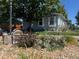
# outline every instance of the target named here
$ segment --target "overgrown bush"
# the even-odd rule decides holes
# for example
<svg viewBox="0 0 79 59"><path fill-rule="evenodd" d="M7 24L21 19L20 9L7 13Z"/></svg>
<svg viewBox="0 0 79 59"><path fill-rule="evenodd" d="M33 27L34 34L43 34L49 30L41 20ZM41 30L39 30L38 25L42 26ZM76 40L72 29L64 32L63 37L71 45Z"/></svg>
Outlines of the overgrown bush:
<svg viewBox="0 0 79 59"><path fill-rule="evenodd" d="M35 39L35 35L17 35L16 34L15 39L12 39L17 43L13 43L16 45L20 47L32 47L34 45Z"/></svg>
<svg viewBox="0 0 79 59"><path fill-rule="evenodd" d="M38 37L39 38L35 40L35 47L38 48L45 48L49 50L52 50L64 48L65 46L70 44L71 45L77 45L78 43L78 41L74 38L71 36L64 36L50 35L45 36L47 35L42 35Z"/></svg>
<svg viewBox="0 0 79 59"><path fill-rule="evenodd" d="M62 49L63 48L67 45L71 44L72 45L76 45L77 44L77 40L70 36L64 36L50 35L42 35L38 36L37 34L37 36L31 35L32 36L26 35L22 36L20 36L19 39L15 40L17 41L17 45L20 47L33 47L39 49L44 49L44 48L48 50Z"/></svg>
<svg viewBox="0 0 79 59"><path fill-rule="evenodd" d="M65 42L64 37L51 36L42 36L37 39L36 40L35 44L36 48L47 48L48 50L52 50L60 48L63 48L65 45L64 40Z"/></svg>

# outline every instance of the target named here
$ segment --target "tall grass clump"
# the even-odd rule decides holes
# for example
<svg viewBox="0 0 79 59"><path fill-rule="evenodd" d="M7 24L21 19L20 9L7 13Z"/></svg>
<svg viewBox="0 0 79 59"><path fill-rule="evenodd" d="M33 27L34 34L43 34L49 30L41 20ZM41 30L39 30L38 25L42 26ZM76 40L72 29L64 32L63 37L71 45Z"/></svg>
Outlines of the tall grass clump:
<svg viewBox="0 0 79 59"><path fill-rule="evenodd" d="M23 54L25 53L21 51L19 54L19 59L28 59L27 55L25 54Z"/></svg>
<svg viewBox="0 0 79 59"><path fill-rule="evenodd" d="M65 41L67 45L77 45L78 43L77 39L73 38L75 37L70 36L66 36L66 40Z"/></svg>

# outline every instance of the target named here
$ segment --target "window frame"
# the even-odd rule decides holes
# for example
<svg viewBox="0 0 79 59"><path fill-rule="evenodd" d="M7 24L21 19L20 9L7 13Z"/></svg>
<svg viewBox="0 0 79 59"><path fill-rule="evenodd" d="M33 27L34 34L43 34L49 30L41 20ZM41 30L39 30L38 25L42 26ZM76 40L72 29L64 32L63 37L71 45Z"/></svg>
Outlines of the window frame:
<svg viewBox="0 0 79 59"><path fill-rule="evenodd" d="M55 24L55 17L53 17L53 24L50 24L50 22L52 19L52 17L48 17L48 23L49 27L53 27Z"/></svg>
<svg viewBox="0 0 79 59"><path fill-rule="evenodd" d="M44 26L44 18L42 18L42 19L39 20L38 19L38 26L43 26ZM40 23L39 22L41 22L39 21L41 20L42 24L40 25Z"/></svg>

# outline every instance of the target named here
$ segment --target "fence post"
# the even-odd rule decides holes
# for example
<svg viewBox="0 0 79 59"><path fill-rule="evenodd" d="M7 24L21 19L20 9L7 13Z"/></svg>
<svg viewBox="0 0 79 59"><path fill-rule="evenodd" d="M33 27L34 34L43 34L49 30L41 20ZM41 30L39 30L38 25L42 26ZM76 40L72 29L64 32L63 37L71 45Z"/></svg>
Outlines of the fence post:
<svg viewBox="0 0 79 59"><path fill-rule="evenodd" d="M2 35L3 45L4 43L4 35Z"/></svg>
<svg viewBox="0 0 79 59"><path fill-rule="evenodd" d="M13 35L11 35L12 45L13 43Z"/></svg>

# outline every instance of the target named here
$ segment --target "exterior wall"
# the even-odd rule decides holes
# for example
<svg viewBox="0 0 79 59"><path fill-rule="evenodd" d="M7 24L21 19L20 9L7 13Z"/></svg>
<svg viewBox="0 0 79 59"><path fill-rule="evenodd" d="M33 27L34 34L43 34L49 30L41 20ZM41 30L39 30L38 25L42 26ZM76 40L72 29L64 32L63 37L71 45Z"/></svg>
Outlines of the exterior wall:
<svg viewBox="0 0 79 59"><path fill-rule="evenodd" d="M59 17L58 18L58 31L63 31L66 30L64 29L68 27L66 26L67 24L63 18Z"/></svg>
<svg viewBox="0 0 79 59"><path fill-rule="evenodd" d="M32 25L32 29L35 31L47 30L52 31L62 31L65 27L66 23L62 17L58 16L50 16L53 17L54 17L54 19L50 19L50 17L47 17L42 18L42 23L44 24L40 25L39 26L38 22L34 22ZM24 26L25 30L26 29L29 27L29 23L27 21ZM52 25L50 25L50 20L54 20L54 24Z"/></svg>
<svg viewBox="0 0 79 59"><path fill-rule="evenodd" d="M67 24L63 18L59 16L51 16L55 18L54 19L50 19L50 17L47 17L47 21L45 18L44 23L45 21L44 25L45 24L44 28L50 31L63 31L66 27L67 29ZM50 23L50 20L54 20L54 24L52 25L50 25L49 21Z"/></svg>
<svg viewBox="0 0 79 59"><path fill-rule="evenodd" d="M23 22L23 30L26 31L29 26L29 23L27 22Z"/></svg>
<svg viewBox="0 0 79 59"><path fill-rule="evenodd" d="M43 25L41 25L35 24L35 28L33 24L33 27L35 30L37 27L37 30L42 29L47 30L54 31L58 28L56 27L57 25L57 18L55 16L54 19L49 19L52 17L45 17L41 20L43 20ZM50 20L54 20L54 24L52 25L50 25Z"/></svg>
<svg viewBox="0 0 79 59"><path fill-rule="evenodd" d="M39 31L43 30L44 26L42 25L43 26L39 25L38 26L38 22L35 22L32 27L33 30L35 31Z"/></svg>
<svg viewBox="0 0 79 59"><path fill-rule="evenodd" d="M62 28L60 27L64 26L64 22L62 18L60 17L58 17L58 27Z"/></svg>
<svg viewBox="0 0 79 59"><path fill-rule="evenodd" d="M57 20L55 15L53 19L49 19L51 18L49 16L48 23L48 30L53 31L55 31L56 30ZM50 20L52 20L54 21L54 24L52 25L50 25ZM53 17L53 16L52 15L52 17Z"/></svg>
<svg viewBox="0 0 79 59"><path fill-rule="evenodd" d="M46 30L48 30L48 18L46 17L43 18L44 24L43 28Z"/></svg>

